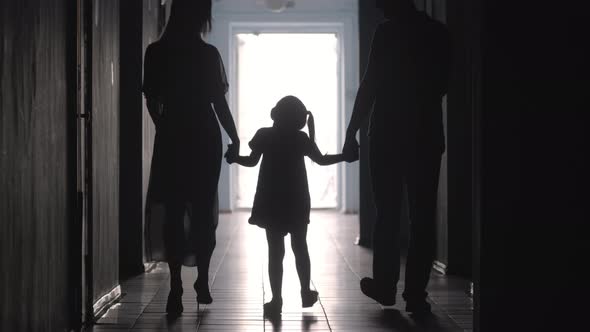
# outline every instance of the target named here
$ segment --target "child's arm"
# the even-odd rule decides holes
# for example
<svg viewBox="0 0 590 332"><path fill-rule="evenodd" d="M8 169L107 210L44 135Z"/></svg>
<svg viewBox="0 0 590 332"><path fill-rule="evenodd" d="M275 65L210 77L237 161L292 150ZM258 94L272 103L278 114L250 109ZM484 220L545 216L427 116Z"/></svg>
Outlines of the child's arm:
<svg viewBox="0 0 590 332"><path fill-rule="evenodd" d="M319 149L315 143L312 144L312 149L309 156L311 160L318 164L322 166L325 166L335 164L340 162L345 161L344 155L342 154L335 154L329 155L331 154L322 155Z"/></svg>
<svg viewBox="0 0 590 332"><path fill-rule="evenodd" d="M226 160L229 164L236 163L243 166L248 167L253 167L257 165L261 157L261 152L252 151L249 156L240 156L237 150L232 150L236 148L233 148L230 144L230 147L227 152L225 156Z"/></svg>
<svg viewBox="0 0 590 332"><path fill-rule="evenodd" d="M235 162L240 165L247 167L253 167L257 165L261 157L261 154L255 152L253 150L249 156L239 156L241 155L236 156Z"/></svg>

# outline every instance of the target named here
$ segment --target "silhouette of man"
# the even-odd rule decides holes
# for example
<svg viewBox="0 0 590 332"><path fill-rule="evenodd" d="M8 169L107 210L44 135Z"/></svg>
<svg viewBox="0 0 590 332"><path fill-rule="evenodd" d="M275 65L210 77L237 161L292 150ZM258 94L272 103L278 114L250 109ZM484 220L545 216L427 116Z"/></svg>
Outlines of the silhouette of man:
<svg viewBox="0 0 590 332"><path fill-rule="evenodd" d="M445 26L417 10L412 0L377 0L377 6L382 9L387 20L379 25L374 33L368 66L358 91L343 150L344 154L352 154L358 147L355 135L372 107L369 129L369 157L370 173L377 216L373 237L373 278L362 278L360 285L363 293L384 305L394 305L400 273L400 215L403 189L407 188L410 207L410 240L406 265L404 297L406 304L406 311L414 313L430 313L426 289L435 253L435 221L437 193L441 156L445 149L441 101L447 90L450 46L448 32Z"/></svg>

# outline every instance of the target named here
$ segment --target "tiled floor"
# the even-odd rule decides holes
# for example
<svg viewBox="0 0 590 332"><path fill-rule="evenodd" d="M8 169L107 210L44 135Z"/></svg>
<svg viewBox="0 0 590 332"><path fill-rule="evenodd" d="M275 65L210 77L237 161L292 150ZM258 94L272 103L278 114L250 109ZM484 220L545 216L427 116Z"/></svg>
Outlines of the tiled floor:
<svg viewBox="0 0 590 332"><path fill-rule="evenodd" d="M210 278L214 303L197 309L195 295L192 285L196 277L196 269L183 268L184 292L184 314L173 322L166 319L165 306L169 288L166 264L160 264L150 272L122 284L123 296L89 331L144 331L149 332L166 331L386 331L414 332L423 331L472 331L472 301L465 293L466 281L434 274L429 287L430 299L433 305L433 316L425 319L414 319L405 314L403 300L398 295L398 303L395 307L384 308L362 294L359 289L360 277L371 275L371 251L353 244L357 231L357 217L325 212L313 213L308 235L312 266L312 285L320 292L320 301L313 308L305 309L300 308L299 286L292 253L287 249L283 290L284 305L282 319L276 323L263 319L262 304L271 297L266 270L266 242L263 230L247 224L248 213L222 214L217 235L218 242L212 262Z"/></svg>

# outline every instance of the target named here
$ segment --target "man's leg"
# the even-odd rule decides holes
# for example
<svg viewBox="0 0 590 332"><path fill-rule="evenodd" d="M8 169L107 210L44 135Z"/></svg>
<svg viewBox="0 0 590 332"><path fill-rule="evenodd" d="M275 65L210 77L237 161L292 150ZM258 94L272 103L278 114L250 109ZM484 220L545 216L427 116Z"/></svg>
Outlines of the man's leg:
<svg viewBox="0 0 590 332"><path fill-rule="evenodd" d="M405 288L403 296L408 305L407 310L412 312L429 311L431 307L425 302L427 295L426 289L435 255L436 237L435 232L437 199L440 165L440 155L434 155L418 159L415 164L409 167L408 176L408 190L410 206L410 217L411 221L410 232L410 240L405 275Z"/></svg>
<svg viewBox="0 0 590 332"><path fill-rule="evenodd" d="M391 305L395 303L396 284L399 280L400 260L400 219L402 195L402 175L399 160L393 163L389 163L390 155L379 146L372 145L370 153L370 171L377 217L373 232L373 279L366 278L361 281L361 290L368 296L385 305Z"/></svg>

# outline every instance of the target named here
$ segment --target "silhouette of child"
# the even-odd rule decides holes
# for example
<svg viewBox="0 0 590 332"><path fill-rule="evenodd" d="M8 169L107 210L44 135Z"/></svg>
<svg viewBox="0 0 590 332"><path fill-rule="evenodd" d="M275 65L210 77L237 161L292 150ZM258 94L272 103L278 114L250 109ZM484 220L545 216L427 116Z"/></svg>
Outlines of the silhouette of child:
<svg viewBox="0 0 590 332"><path fill-rule="evenodd" d="M306 156L319 165L329 165L344 161L351 162L358 160L358 151L344 155L322 155L314 141L315 132L313 116L298 98L289 95L281 99L270 113L274 123L272 127L259 129L249 144L251 151L250 156L239 156L236 149L231 144L225 156L228 163L236 163L248 167L255 167L263 155L253 207L249 223L265 229L268 244L269 260L269 276L273 297L271 301L264 304L264 313L268 316L280 314L282 309L282 285L283 269L282 262L285 254L284 237L291 233L291 243L301 287L302 307L311 307L318 300L318 292L310 289L310 261L306 239L310 213L310 198L304 158ZM309 136L301 130L305 127L307 121Z"/></svg>

